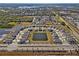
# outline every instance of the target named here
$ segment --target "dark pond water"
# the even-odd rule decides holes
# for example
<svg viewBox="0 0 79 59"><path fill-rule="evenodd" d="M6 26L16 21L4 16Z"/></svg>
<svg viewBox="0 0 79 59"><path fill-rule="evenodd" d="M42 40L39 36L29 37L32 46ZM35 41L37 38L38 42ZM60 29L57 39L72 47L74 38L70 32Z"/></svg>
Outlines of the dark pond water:
<svg viewBox="0 0 79 59"><path fill-rule="evenodd" d="M5 34L6 34L10 32L8 29L0 29L0 39L4 33Z"/></svg>

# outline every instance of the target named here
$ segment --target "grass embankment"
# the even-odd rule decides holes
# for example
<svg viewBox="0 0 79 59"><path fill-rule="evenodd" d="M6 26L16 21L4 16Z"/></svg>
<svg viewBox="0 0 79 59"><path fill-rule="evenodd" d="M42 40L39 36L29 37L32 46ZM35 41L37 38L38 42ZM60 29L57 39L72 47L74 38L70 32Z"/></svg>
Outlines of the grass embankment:
<svg viewBox="0 0 79 59"><path fill-rule="evenodd" d="M11 28L17 24L18 23L12 22L11 22L7 24L2 24L1 23L0 28Z"/></svg>

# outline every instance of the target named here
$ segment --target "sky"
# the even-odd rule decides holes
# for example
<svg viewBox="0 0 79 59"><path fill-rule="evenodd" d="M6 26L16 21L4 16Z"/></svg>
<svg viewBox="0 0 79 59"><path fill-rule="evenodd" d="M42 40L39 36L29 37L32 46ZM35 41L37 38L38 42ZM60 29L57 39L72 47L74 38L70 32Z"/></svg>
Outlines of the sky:
<svg viewBox="0 0 79 59"><path fill-rule="evenodd" d="M79 0L0 0L0 3L79 3Z"/></svg>

